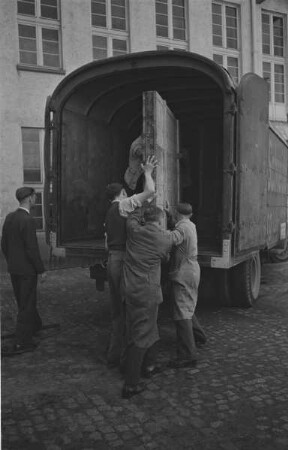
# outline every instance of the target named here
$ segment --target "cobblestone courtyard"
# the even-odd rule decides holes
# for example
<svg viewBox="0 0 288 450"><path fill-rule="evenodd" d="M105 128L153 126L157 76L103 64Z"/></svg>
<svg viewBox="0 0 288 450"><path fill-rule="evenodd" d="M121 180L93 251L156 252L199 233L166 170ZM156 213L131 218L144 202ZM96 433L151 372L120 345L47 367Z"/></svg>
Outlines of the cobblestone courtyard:
<svg viewBox="0 0 288 450"><path fill-rule="evenodd" d="M207 333L209 340L206 346L199 350L199 363L196 369L167 370L148 381L148 391L129 400L121 399L120 394L123 381L117 370L107 370L105 363L105 349L107 344L109 328L107 289L103 293L95 291L95 282L90 280L87 268L69 269L49 272L46 282L39 286L39 309L45 324L60 323L60 329L53 328L42 331L39 348L33 353L2 359L2 450L102 450L106 449L141 450L147 449L196 450L288 450L288 263L263 266L263 279L259 300L252 309L225 308L217 306L200 306L198 316ZM16 311L9 279L5 273L2 277L2 336L13 332ZM164 306L160 315L160 330L161 338L160 359L165 362L174 352L174 327ZM4 338L1 346L10 343L10 338Z"/></svg>

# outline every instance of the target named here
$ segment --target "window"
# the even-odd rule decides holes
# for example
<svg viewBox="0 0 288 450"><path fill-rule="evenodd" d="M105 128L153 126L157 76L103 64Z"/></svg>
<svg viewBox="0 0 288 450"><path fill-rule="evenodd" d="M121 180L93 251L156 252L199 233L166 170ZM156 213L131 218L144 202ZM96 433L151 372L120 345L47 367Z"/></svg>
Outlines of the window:
<svg viewBox="0 0 288 450"><path fill-rule="evenodd" d="M43 227L43 203L42 199L44 182L43 184L43 167L42 158L43 136L43 130L38 128L25 128L27 127L21 129L22 135L22 144L23 166L23 183L34 187L36 192L36 202L35 206L31 212L34 217L35 217L37 229L42 231Z"/></svg>
<svg viewBox="0 0 288 450"><path fill-rule="evenodd" d="M105 58L109 56L116 56L128 53L128 42L127 19L127 7L126 0L91 0L91 21L93 29L92 41L93 55L94 60Z"/></svg>
<svg viewBox="0 0 288 450"><path fill-rule="evenodd" d="M271 103L280 103L285 104L285 61L284 57L285 53L285 49L284 45L285 41L284 18L279 15L266 12L262 12L262 43L263 65L263 76L267 81L269 85L269 98Z"/></svg>
<svg viewBox="0 0 288 450"><path fill-rule="evenodd" d="M186 0L155 0L156 26L157 48L163 49L165 47L170 48L187 48L186 12Z"/></svg>
<svg viewBox="0 0 288 450"><path fill-rule="evenodd" d="M237 7L226 4L213 2L212 5L212 29L214 53L213 56L214 61L223 66L228 70L236 83L239 83L240 71L240 61L239 16L239 12Z"/></svg>
<svg viewBox="0 0 288 450"><path fill-rule="evenodd" d="M17 0L18 24L19 46L19 58L20 64L28 66L40 66L55 69L59 69L61 65L60 38L60 31L59 8L58 0Z"/></svg>

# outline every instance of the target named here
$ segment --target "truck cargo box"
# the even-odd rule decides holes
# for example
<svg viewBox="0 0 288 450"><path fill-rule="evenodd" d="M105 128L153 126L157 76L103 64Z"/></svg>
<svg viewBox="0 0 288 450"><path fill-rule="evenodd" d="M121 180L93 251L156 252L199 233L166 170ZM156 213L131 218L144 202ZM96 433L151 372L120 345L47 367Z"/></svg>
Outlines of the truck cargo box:
<svg viewBox="0 0 288 450"><path fill-rule="evenodd" d="M61 82L47 102L46 115L45 158L46 173L45 194L45 209L47 238L54 248L61 248L66 256L78 255L99 261L105 256L103 223L108 205L105 196L105 186L112 181L121 181L128 165L130 144L141 135L145 144L145 154L155 153L160 162L156 175L156 188L162 207L167 199L171 208L178 200L192 203L194 211L193 220L197 226L199 245L199 261L202 266L229 270L228 285L232 275L247 266L249 274L253 265L257 282L248 302L258 295L260 280L259 250L274 247L287 239L287 146L268 125L268 84L255 74L245 74L237 88L226 70L204 56L182 51L136 53L90 63L74 71Z"/></svg>

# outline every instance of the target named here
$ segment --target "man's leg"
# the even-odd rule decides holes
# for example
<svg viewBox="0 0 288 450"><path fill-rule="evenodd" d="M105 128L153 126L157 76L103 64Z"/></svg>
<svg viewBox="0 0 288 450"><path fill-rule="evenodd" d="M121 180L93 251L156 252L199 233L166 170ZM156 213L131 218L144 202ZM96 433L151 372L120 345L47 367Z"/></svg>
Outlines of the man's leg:
<svg viewBox="0 0 288 450"><path fill-rule="evenodd" d="M204 330L200 324L195 314L195 312L192 317L193 332L196 345L199 344L205 344L207 340L206 334L205 334Z"/></svg>
<svg viewBox="0 0 288 450"><path fill-rule="evenodd" d="M177 359L169 362L168 366L173 368L194 367L197 362L197 351L193 333L192 323L192 319L187 319L183 320L175 320L176 331L177 335L176 347L177 351Z"/></svg>
<svg viewBox="0 0 288 450"><path fill-rule="evenodd" d="M121 281L124 252L117 252L109 254L107 272L110 294L111 331L110 340L107 356L107 361L109 365L119 365L120 361L121 352L123 344L124 324L124 320L123 305L121 293Z"/></svg>
<svg viewBox="0 0 288 450"><path fill-rule="evenodd" d="M33 344L32 336L33 334L34 318L36 303L37 296L36 292L37 286L37 275L33 276L29 276L11 275L11 279L12 283L18 306L18 310L16 328L16 332L15 341L16 345L27 346Z"/></svg>

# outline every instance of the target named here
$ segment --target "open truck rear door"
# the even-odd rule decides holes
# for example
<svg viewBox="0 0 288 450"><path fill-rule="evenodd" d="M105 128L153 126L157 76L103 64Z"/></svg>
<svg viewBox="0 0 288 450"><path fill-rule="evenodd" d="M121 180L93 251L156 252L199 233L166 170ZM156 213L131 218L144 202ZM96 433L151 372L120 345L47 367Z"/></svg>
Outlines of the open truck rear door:
<svg viewBox="0 0 288 450"><path fill-rule="evenodd" d="M237 252L241 252L246 250L250 250L254 247L258 249L265 246L266 238L267 200L267 181L269 134L268 119L268 86L265 80L254 74L248 73L242 78L238 88L238 139L237 172L238 186L237 184L238 197L236 237L236 242Z"/></svg>

